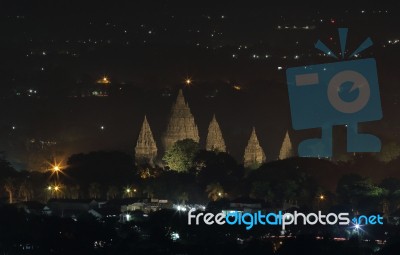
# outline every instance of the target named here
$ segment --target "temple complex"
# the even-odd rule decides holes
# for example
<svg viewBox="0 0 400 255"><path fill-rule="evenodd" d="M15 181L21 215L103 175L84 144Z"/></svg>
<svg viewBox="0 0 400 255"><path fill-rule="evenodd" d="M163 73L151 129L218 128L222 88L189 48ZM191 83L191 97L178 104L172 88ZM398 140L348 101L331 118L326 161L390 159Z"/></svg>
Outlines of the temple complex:
<svg viewBox="0 0 400 255"><path fill-rule="evenodd" d="M212 151L225 152L226 152L226 147L222 134L220 127L216 119L216 118L214 114L212 121L211 121L208 129L208 133L206 141L206 150Z"/></svg>
<svg viewBox="0 0 400 255"><path fill-rule="evenodd" d="M145 116L139 136L136 144L135 151L135 156L136 162L140 164L147 163L149 164L154 165L154 159L156 158L157 154L157 148L151 129L146 116Z"/></svg>
<svg viewBox="0 0 400 255"><path fill-rule="evenodd" d="M294 153L291 141L289 135L288 131L287 131L284 138L280 151L278 159L281 160L295 156L294 155Z"/></svg>
<svg viewBox="0 0 400 255"><path fill-rule="evenodd" d="M251 169L257 168L266 161L266 157L264 152L262 148L259 143L255 130L254 126L249 140L244 153L244 166L247 168L253 168Z"/></svg>
<svg viewBox="0 0 400 255"><path fill-rule="evenodd" d="M191 139L198 143L200 139L198 128L191 112L189 106L185 100L182 90L179 91L177 98L172 107L168 124L167 129L162 138L162 142L166 151L172 147L176 141L187 139ZM154 161L157 156L158 149L149 124L145 116L135 149L135 159L138 164L148 163L154 166ZM251 135L244 152L243 161L245 167L252 169L258 168L262 164L266 162L266 156L263 149L260 144L256 134L255 128L253 127ZM227 150L225 142L218 122L214 114L209 126L204 148L209 151L226 152ZM280 151L278 158L280 160L293 157L294 153L291 140L288 132L286 132Z"/></svg>
<svg viewBox="0 0 400 255"><path fill-rule="evenodd" d="M188 105L185 101L182 90L180 89L175 103L172 108L168 125L165 133L163 138L163 142L165 150L167 150L172 147L175 142L179 140L190 139L194 140L196 142L200 141L198 129L193 116Z"/></svg>

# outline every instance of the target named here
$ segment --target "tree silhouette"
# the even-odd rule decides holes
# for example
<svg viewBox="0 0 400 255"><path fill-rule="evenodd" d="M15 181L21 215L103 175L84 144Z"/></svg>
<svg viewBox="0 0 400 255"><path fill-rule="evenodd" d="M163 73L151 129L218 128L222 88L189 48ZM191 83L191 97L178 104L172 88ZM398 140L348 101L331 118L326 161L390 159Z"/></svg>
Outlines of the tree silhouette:
<svg viewBox="0 0 400 255"><path fill-rule="evenodd" d="M72 198L73 199L78 199L80 195L79 194L80 190L80 186L78 185L70 185L67 190L68 190L68 197Z"/></svg>
<svg viewBox="0 0 400 255"><path fill-rule="evenodd" d="M94 198L96 199L101 197L101 187L99 183L91 183L89 186L89 196L90 198Z"/></svg>
<svg viewBox="0 0 400 255"><path fill-rule="evenodd" d="M108 190L107 191L107 198L108 200L117 198L117 197L119 193L119 189L115 186L109 186Z"/></svg>
<svg viewBox="0 0 400 255"><path fill-rule="evenodd" d="M181 193L178 197L179 204L180 203L184 205L185 205L185 203L189 200L189 196L187 192L185 192Z"/></svg>
<svg viewBox="0 0 400 255"><path fill-rule="evenodd" d="M16 189L15 183L15 179L10 177L6 179L3 187L8 194L9 199L9 203L11 204L13 203L13 199L14 193Z"/></svg>
<svg viewBox="0 0 400 255"><path fill-rule="evenodd" d="M33 197L33 188L31 184L26 180L22 182L19 187L18 195L22 200L27 201L31 200Z"/></svg>

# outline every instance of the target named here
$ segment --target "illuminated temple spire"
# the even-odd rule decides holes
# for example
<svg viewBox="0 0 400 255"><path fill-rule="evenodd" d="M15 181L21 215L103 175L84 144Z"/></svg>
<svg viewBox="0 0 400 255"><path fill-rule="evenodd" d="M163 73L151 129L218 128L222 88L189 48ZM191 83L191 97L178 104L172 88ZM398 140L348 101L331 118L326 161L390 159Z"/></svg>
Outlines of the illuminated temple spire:
<svg viewBox="0 0 400 255"><path fill-rule="evenodd" d="M174 143L179 140L190 139L194 140L195 142L199 142L199 136L198 129L193 116L188 105L185 101L182 90L180 89L175 103L172 108L169 122L163 140L165 150L171 148Z"/></svg>
<svg viewBox="0 0 400 255"><path fill-rule="evenodd" d="M157 155L157 147L149 124L147 120L147 117L145 116L139 136L136 144L135 151L135 156L136 162L140 164L145 163L151 164L152 165L154 164L154 160Z"/></svg>
<svg viewBox="0 0 400 255"><path fill-rule="evenodd" d="M292 157L294 156L292 144L290 139L288 131L287 131L284 138L280 151L279 156L279 160L281 160Z"/></svg>
<svg viewBox="0 0 400 255"><path fill-rule="evenodd" d="M214 114L212 121L211 121L208 129L208 133L206 143L206 150L213 151L226 152L226 147L222 134L221 130Z"/></svg>
<svg viewBox="0 0 400 255"><path fill-rule="evenodd" d="M253 168L251 169L257 168L263 163L266 161L266 157L264 152L262 148L259 143L255 130L254 126L249 140L244 153L244 167L247 168Z"/></svg>

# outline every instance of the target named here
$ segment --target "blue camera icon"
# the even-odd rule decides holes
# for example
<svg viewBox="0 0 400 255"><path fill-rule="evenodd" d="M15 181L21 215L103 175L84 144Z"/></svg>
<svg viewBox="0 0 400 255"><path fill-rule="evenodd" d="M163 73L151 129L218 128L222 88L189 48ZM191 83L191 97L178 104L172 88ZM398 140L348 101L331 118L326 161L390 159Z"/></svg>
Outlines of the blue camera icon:
<svg viewBox="0 0 400 255"><path fill-rule="evenodd" d="M303 141L298 148L299 156L312 157L332 157L332 126L337 125L347 125L347 152L379 152L381 148L380 139L373 135L358 133L358 123L382 119L382 112L376 64L374 58L345 61L323 64L289 68L286 72L293 129L298 130L316 128L322 128L322 135L320 139L311 139Z"/></svg>

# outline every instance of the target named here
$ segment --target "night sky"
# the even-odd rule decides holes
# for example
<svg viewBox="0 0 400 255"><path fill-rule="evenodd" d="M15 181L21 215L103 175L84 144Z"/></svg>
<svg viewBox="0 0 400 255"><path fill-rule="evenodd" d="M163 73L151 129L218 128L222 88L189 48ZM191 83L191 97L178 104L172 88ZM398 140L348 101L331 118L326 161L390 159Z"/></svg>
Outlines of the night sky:
<svg viewBox="0 0 400 255"><path fill-rule="evenodd" d="M252 126L256 127L257 134L269 160L276 160L284 134L288 128L295 145L306 137L318 135L318 131L292 131L291 126L285 71L289 67L331 62L335 60L322 55L313 45L319 38L336 53L340 52L337 27L349 27L347 47L350 53L369 35L375 45L360 54L359 58L373 57L377 60L384 118L380 121L362 125L362 131L369 131L381 137L384 144L393 141L400 142L400 125L398 114L400 99L398 60L400 56L399 6L340 4L325 7L308 5L294 7L284 1L277 7L266 2L262 5L239 3L190 4L173 1L117 1L105 3L88 1L83 4L78 1L8 1L0 6L0 73L1 77L0 96L0 151L20 169L29 168L29 161L51 152L66 158L72 153L100 150L120 150L132 154L143 118L146 113L158 145L161 150L161 136L166 128L169 112L179 88L184 88L184 93L200 130L200 143L204 145L209 122L214 112L221 127L228 149L236 159L241 160ZM334 130L336 155L344 153L345 129L340 127ZM97 83L105 77L112 83L108 84ZM184 81L189 78L193 81L189 87Z"/></svg>

